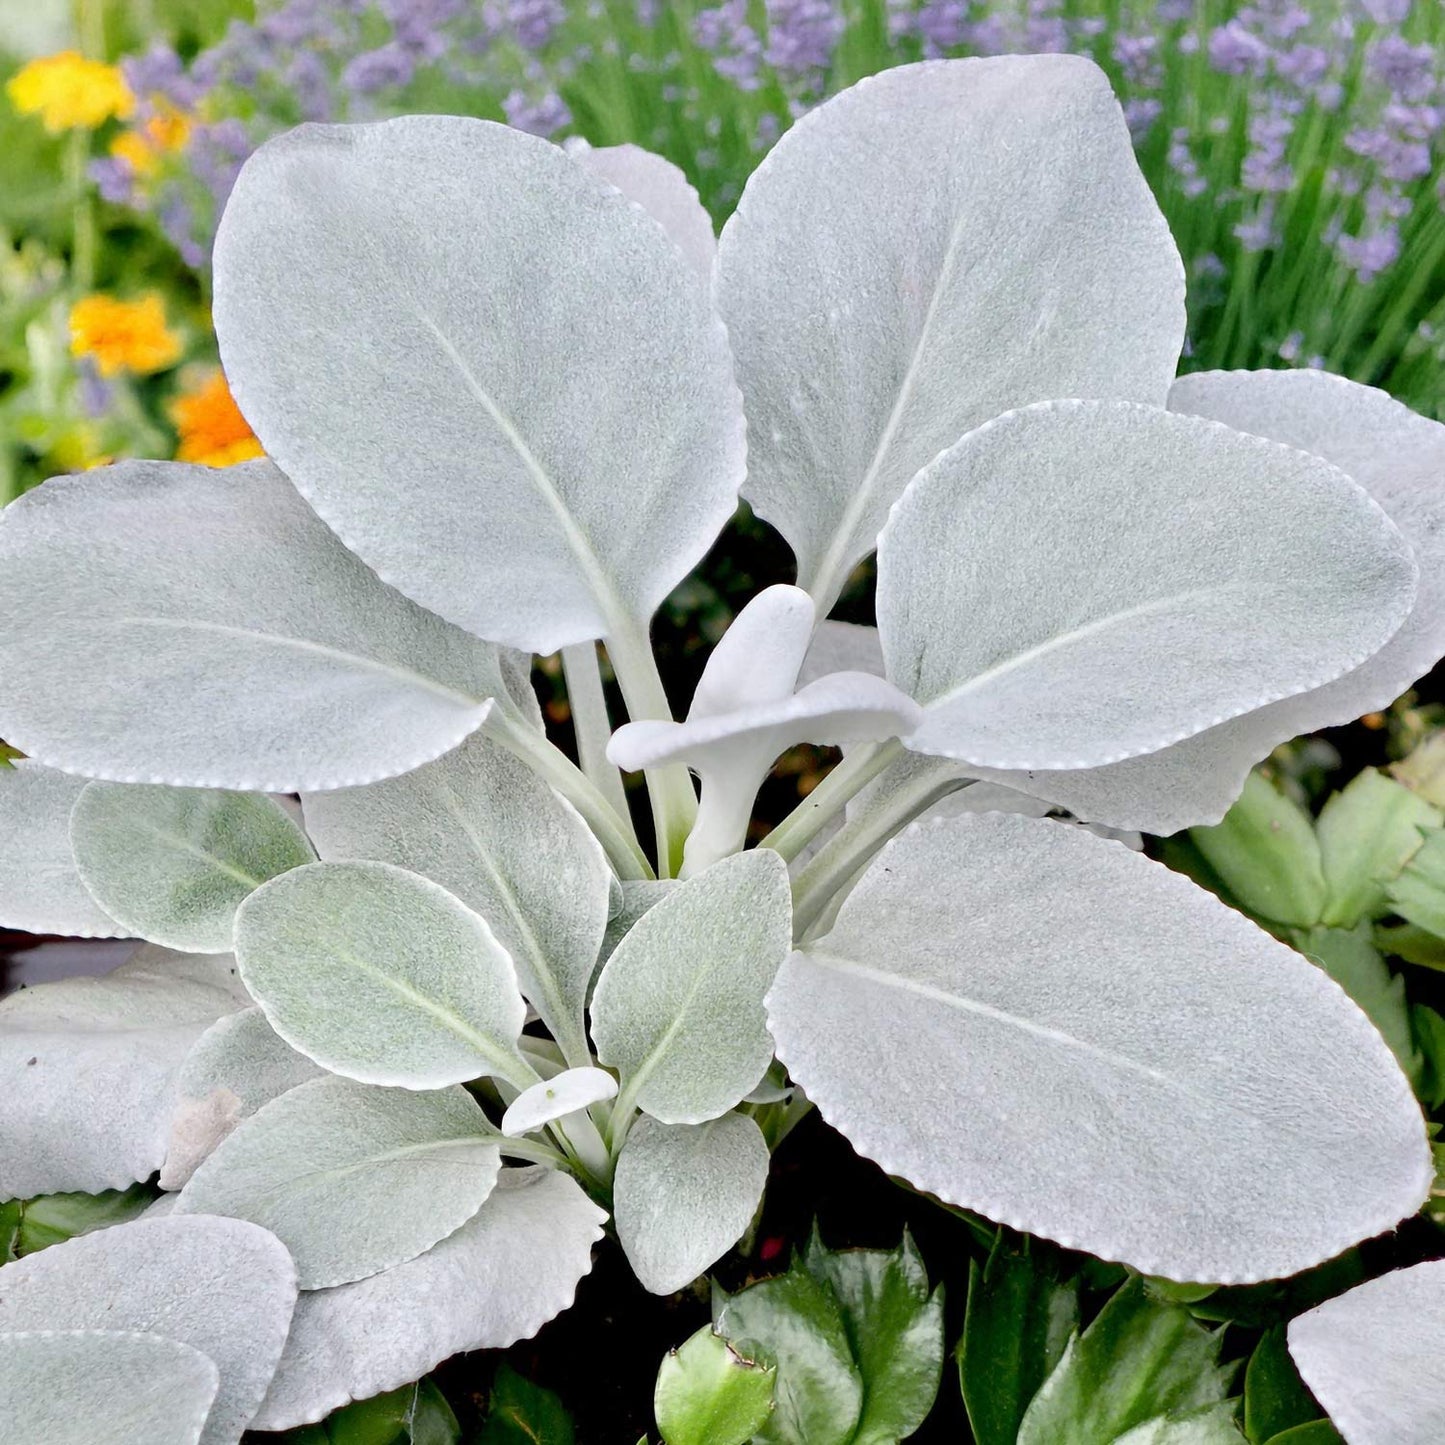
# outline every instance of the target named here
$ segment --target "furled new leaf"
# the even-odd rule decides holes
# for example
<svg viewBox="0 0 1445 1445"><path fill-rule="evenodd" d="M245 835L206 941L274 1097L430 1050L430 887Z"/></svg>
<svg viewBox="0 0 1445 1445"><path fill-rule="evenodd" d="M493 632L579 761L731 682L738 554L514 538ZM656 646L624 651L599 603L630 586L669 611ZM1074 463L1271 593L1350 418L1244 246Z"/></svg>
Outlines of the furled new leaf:
<svg viewBox="0 0 1445 1445"><path fill-rule="evenodd" d="M592 1067L580 1067L563 1071L528 1087L508 1106L501 1121L501 1132L508 1137L517 1137L541 1128L547 1124L591 1105L616 1097L617 1080L608 1071Z"/></svg>
<svg viewBox="0 0 1445 1445"><path fill-rule="evenodd" d="M1241 1283L1294 1273L1392 1225L1418 1207L1432 1179L1421 1112L1385 1042L1323 972L1181 877L1116 844L1049 822L990 813L917 824L886 847L842 907L833 931L790 956L768 997L769 1024L793 1079L860 1151L924 1190L1008 1224L1175 1280Z"/></svg>
<svg viewBox="0 0 1445 1445"><path fill-rule="evenodd" d="M367 1083L430 1090L490 1073L525 1087L535 1079L516 1047L526 1015L512 963L482 918L434 882L389 864L322 862L281 875L251 895L237 912L236 959L246 984L280 1037L327 1069Z"/></svg>
<svg viewBox="0 0 1445 1445"><path fill-rule="evenodd" d="M492 1190L502 1164L495 1134L477 1102L462 1087L422 1092L379 1088L335 1076L306 1082L264 1106L224 1141L200 1166L182 1191L177 1213L226 1215L250 1220L274 1232L294 1257L302 1290L319 1290L368 1277L418 1256L473 1217Z"/></svg>

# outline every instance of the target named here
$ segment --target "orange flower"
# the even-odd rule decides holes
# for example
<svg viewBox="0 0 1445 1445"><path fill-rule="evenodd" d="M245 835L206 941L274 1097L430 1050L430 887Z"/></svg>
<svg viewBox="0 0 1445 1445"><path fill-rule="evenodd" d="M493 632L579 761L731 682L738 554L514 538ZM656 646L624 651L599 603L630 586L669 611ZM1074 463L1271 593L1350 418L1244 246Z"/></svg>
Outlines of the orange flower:
<svg viewBox="0 0 1445 1445"><path fill-rule="evenodd" d="M72 355L93 357L102 376L111 376L123 371L147 374L167 369L178 361L183 350L180 338L168 328L161 295L152 292L135 301L124 301L100 292L83 298L72 307L69 319Z"/></svg>
<svg viewBox="0 0 1445 1445"><path fill-rule="evenodd" d="M171 407L171 417L180 436L176 459L216 467L229 466L261 456L262 448L234 401L222 372L218 369L209 373L205 379L176 398Z"/></svg>
<svg viewBox="0 0 1445 1445"><path fill-rule="evenodd" d="M125 130L112 141L109 148L111 155L126 162L136 176L149 177L157 171L162 155L182 150L190 137L191 119L160 97L153 99L154 112L141 126Z"/></svg>
<svg viewBox="0 0 1445 1445"><path fill-rule="evenodd" d="M94 129L113 117L126 118L134 109L134 97L118 68L86 58L76 51L66 51L26 63L7 83L6 90L13 105L22 114L38 114L47 130L55 134L70 129Z"/></svg>

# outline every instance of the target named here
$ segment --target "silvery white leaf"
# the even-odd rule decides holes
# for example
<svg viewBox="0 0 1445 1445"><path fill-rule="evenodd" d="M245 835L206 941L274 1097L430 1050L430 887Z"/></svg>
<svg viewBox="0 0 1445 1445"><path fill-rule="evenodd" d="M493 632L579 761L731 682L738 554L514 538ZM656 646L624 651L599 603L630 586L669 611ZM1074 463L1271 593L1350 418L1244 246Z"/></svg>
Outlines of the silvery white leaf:
<svg viewBox="0 0 1445 1445"><path fill-rule="evenodd" d="M160 462L130 462L45 483L0 511L0 615L28 619L0 637L0 734L22 751L65 771L113 780L279 792L357 784L404 771L444 753L481 725L501 687L496 650L445 624L385 586L336 540L271 464L259 461L222 470Z"/></svg>
<svg viewBox="0 0 1445 1445"><path fill-rule="evenodd" d="M467 1350L504 1348L531 1335L572 1303L579 1280L590 1271L592 1246L601 1239L606 1216L568 1175L541 1168L505 1169L482 1209L463 1227L419 1258L360 1282L301 1295L285 1352L267 1398L253 1423L256 1429L278 1430L316 1421L350 1400L366 1398L417 1379L450 1355Z"/></svg>
<svg viewBox="0 0 1445 1445"><path fill-rule="evenodd" d="M762 1196L770 1164L768 1147L756 1122L745 1114L729 1113L701 1124L667 1125L643 1116L631 1130L617 1162L614 1190L614 1209L619 1239L639 1280L652 1294L674 1294L700 1276L745 1234Z"/></svg>
<svg viewBox="0 0 1445 1445"><path fill-rule="evenodd" d="M155 1173L165 1159L167 1132L176 1094L176 1075L192 1045L216 1019L249 1003L229 957L176 955L149 946L106 976L73 978L17 992L0 1001L0 1199L69 1191L95 1192L126 1187Z"/></svg>
<svg viewBox="0 0 1445 1445"><path fill-rule="evenodd" d="M72 807L88 780L70 776L23 759L15 759L10 767L0 766L0 926L33 933L106 938L125 937L125 930L101 909L79 878L70 844L69 821Z"/></svg>
<svg viewBox="0 0 1445 1445"><path fill-rule="evenodd" d="M155 1334L97 1330L13 1332L0 1334L0 1438L17 1445L197 1445L220 1378L214 1362L190 1346Z"/></svg>
<svg viewBox="0 0 1445 1445"><path fill-rule="evenodd" d="M308 829L323 859L367 859L399 865L434 880L482 916L514 961L522 990L559 1040L585 1047L584 1007L587 989L607 922L612 874L600 846L577 812L524 764L484 736L477 735L443 758L405 775L364 788L308 795L303 800Z"/></svg>
<svg viewBox="0 0 1445 1445"><path fill-rule="evenodd" d="M1283 741L1386 707L1445 653L1445 426L1411 412L1383 392L1319 371L1198 372L1178 380L1169 394L1171 410L1205 417L1322 456L1362 485L1393 520L1413 549L1421 573L1414 607L1398 631L1378 652L1334 681L1248 713L1158 753L1096 770L1032 774L1016 783L1091 820L1163 834L1219 821L1241 792L1249 769Z"/></svg>
<svg viewBox="0 0 1445 1445"><path fill-rule="evenodd" d="M230 952L236 907L259 884L284 871L314 861L315 855L301 828L274 799L254 793L94 782L83 789L72 811L70 833L77 871L95 900L131 932L167 947L202 953Z"/></svg>
<svg viewBox="0 0 1445 1445"><path fill-rule="evenodd" d="M732 343L749 422L748 501L792 543L800 578L826 616L852 566L872 549L890 507L916 472L973 427L1010 408L1062 396L1109 397L1163 404L1184 337L1184 272L1169 230L1139 170L1121 112L1103 73L1082 57L1042 55L930 62L894 68L863 81L809 113L789 130L753 173L720 242L715 292Z"/></svg>
<svg viewBox="0 0 1445 1445"><path fill-rule="evenodd" d="M886 676L881 641L876 627L828 619L819 623L813 635L798 678L799 685L804 686L828 674L841 671L866 673L879 677Z"/></svg>
<svg viewBox="0 0 1445 1445"><path fill-rule="evenodd" d="M761 1001L789 948L792 907L785 864L772 850L758 850L726 858L695 878L677 884L631 927L602 970L593 998L592 1019L598 1059L621 1074L620 1112L636 1106L666 1123L702 1123L734 1107L758 1081L773 1056Z"/></svg>
<svg viewBox="0 0 1445 1445"><path fill-rule="evenodd" d="M285 873L251 894L236 915L236 958L243 980L282 1039L327 1069L365 1083L427 1090L492 1074L524 1086L533 1079L516 1046L527 1014L511 961L482 918L436 883L390 864L321 862Z"/></svg>
<svg viewBox="0 0 1445 1445"><path fill-rule="evenodd" d="M324 1073L318 1066L284 1042L271 1027L259 1006L220 1018L201 1035L181 1065L176 1082L177 1096L159 1180L161 1189L178 1190L184 1186L199 1164L240 1122L283 1093Z"/></svg>
<svg viewBox="0 0 1445 1445"><path fill-rule="evenodd" d="M1290 1321L1287 1333L1288 1349L1305 1381L1349 1445L1422 1445L1445 1438L1445 1260L1431 1260L1366 1282Z"/></svg>
<svg viewBox="0 0 1445 1445"><path fill-rule="evenodd" d="M712 221L684 172L661 156L630 143L606 147L593 147L579 137L568 140L563 149L573 160L612 185L649 213L664 229L702 279L710 283L717 246Z"/></svg>
<svg viewBox="0 0 1445 1445"><path fill-rule="evenodd" d="M811 598L801 589L786 585L772 585L753 597L735 617L708 658L691 703L687 720L694 721L725 715L755 704L784 701L795 692L800 668L808 651L817 616Z"/></svg>
<svg viewBox="0 0 1445 1445"><path fill-rule="evenodd" d="M0 1331L100 1329L160 1334L190 1346L215 1363L220 1385L200 1439L202 1445L235 1445L260 1404L280 1358L297 1299L295 1267L277 1238L245 1221L204 1216L140 1219L63 1242L0 1268Z"/></svg>
<svg viewBox="0 0 1445 1445"><path fill-rule="evenodd" d="M627 880L621 884L622 906L610 919L599 955L599 964L605 964L621 941L640 918L677 885L677 879L656 880Z"/></svg>
<svg viewBox="0 0 1445 1445"><path fill-rule="evenodd" d="M554 145L500 125L462 117L414 116L373 125L300 128L265 144L246 162L222 218L215 249L215 322L227 375L240 405L274 460L347 544L406 594L480 636L542 653L607 634L636 635L660 602L703 555L733 511L744 467L744 425L724 331L702 281L654 219ZM337 325L338 285L345 287L345 325Z"/></svg>
<svg viewBox="0 0 1445 1445"><path fill-rule="evenodd" d="M1119 845L1046 821L989 813L916 824L885 848L841 909L832 932L789 957L768 998L768 1016L783 1063L829 1121L881 1167L950 1202L1154 1275L1197 1282L1249 1282L1304 1270L1415 1211L1434 1177L1419 1107L1388 1046L1324 972L1182 877Z"/></svg>
<svg viewBox="0 0 1445 1445"><path fill-rule="evenodd" d="M305 1083L269 1103L241 1125L202 1163L182 1192L177 1212L246 1218L274 1233L294 1256L302 1290L323 1289L371 1276L422 1254L473 1216L491 1192L502 1163L494 1132L475 1099L462 1087L422 1092L382 1088L328 1076Z"/></svg>
<svg viewBox="0 0 1445 1445"><path fill-rule="evenodd" d="M617 1080L607 1071L593 1067L580 1067L565 1070L524 1090L505 1111L500 1125L503 1136L518 1137L593 1104L616 1097Z"/></svg>
<svg viewBox="0 0 1445 1445"><path fill-rule="evenodd" d="M996 419L971 433L919 476L896 506L879 541L878 618L889 679L925 706L924 722L905 740L912 749L994 769L1089 768L1158 749L1270 702L1324 683L1362 662L1389 639L1411 608L1416 569L1407 543L1365 492L1325 461L1208 421L1128 402L1043 403Z"/></svg>

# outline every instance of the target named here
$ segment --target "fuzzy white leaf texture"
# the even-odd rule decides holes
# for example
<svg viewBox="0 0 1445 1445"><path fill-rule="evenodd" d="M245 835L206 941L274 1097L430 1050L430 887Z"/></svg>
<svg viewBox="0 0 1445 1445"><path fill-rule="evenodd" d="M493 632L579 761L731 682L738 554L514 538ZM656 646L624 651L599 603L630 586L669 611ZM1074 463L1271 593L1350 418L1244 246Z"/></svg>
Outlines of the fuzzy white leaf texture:
<svg viewBox="0 0 1445 1445"><path fill-rule="evenodd" d="M1349 1445L1422 1445L1445 1438L1445 1261L1433 1260L1370 1280L1290 1321L1287 1333L1288 1349L1306 1383Z"/></svg>
<svg viewBox="0 0 1445 1445"><path fill-rule="evenodd" d="M379 861L403 867L435 881L483 917L516 966L520 987L555 1036L579 1057L586 1056L584 1005L608 919L612 874L599 844L574 808L516 758L484 735L475 735L457 749L421 769L364 788L306 795L302 800L308 830L323 859Z"/></svg>
<svg viewBox="0 0 1445 1445"><path fill-rule="evenodd" d="M614 1187L614 1209L619 1239L637 1277L652 1294L667 1295L688 1286L740 1239L754 1217L766 1183L770 1158L767 1145L755 1121L745 1114L729 1113L697 1125L666 1125L644 1116L631 1130L618 1159Z"/></svg>
<svg viewBox="0 0 1445 1445"><path fill-rule="evenodd" d="M1139 170L1122 113L1101 70L1083 57L1041 55L940 61L896 67L861 82L812 111L787 132L753 173L720 241L714 292L733 347L749 422L747 500L793 545L800 580L826 616L853 566L872 549L890 507L916 473L970 429L1011 408L1062 396L1117 398L1163 405L1184 338L1184 270L1165 221Z"/></svg>
<svg viewBox="0 0 1445 1445"><path fill-rule="evenodd" d="M316 859L303 830L277 801L258 793L95 782L88 785L77 799L71 815L70 834L79 876L93 897L130 932L166 947L203 954L231 951L235 912L242 900L265 880Z"/></svg>
<svg viewBox="0 0 1445 1445"><path fill-rule="evenodd" d="M99 1329L159 1334L190 1346L215 1363L220 1384L199 1445L235 1445L259 1406L281 1356L297 1299L295 1268L283 1245L267 1231L241 1220L196 1216L137 1220L63 1242L0 1268L0 1331L73 1330Z"/></svg>
<svg viewBox="0 0 1445 1445"><path fill-rule="evenodd" d="M256 1429L279 1430L317 1421L353 1399L363 1399L413 1381L453 1354L476 1349L501 1349L530 1336L572 1303L580 1279L588 1273L606 1216L568 1175L542 1168L505 1169L480 1212L459 1230L418 1258L360 1282L301 1295L286 1348L268 1395L253 1424Z"/></svg>
<svg viewBox="0 0 1445 1445"><path fill-rule="evenodd" d="M791 929L791 903L785 863L772 850L756 850L724 859L696 877L674 885L624 936L600 974L592 1004L593 1033L599 1060L620 1073L619 1111L637 1107L667 1124L700 1123L720 1115L741 1101L763 1075L774 1053L761 1002L788 951Z"/></svg>
<svg viewBox="0 0 1445 1445"><path fill-rule="evenodd" d="M184 1060L176 1079L176 1099L159 1179L162 1190L181 1189L198 1166L237 1125L267 1103L303 1083L322 1076L325 1071L280 1039L258 1005L220 1018L202 1034Z"/></svg>
<svg viewBox="0 0 1445 1445"><path fill-rule="evenodd" d="M230 957L184 955L146 946L107 976L70 979L19 991L0 1001L0 1199L69 1191L95 1192L128 1186L153 1174L164 1163L178 1072L194 1043L216 1020L250 1003Z"/></svg>
<svg viewBox="0 0 1445 1445"><path fill-rule="evenodd" d="M219 1385L218 1369L210 1359L189 1345L154 1334L123 1331L79 1330L0 1332L0 1438L16 1445L197 1445Z"/></svg>
<svg viewBox="0 0 1445 1445"><path fill-rule="evenodd" d="M997 1221L1173 1280L1238 1284L1297 1273L1397 1224L1424 1201L1434 1175L1420 1107L1388 1046L1346 994L1318 968L1179 875L1115 842L1044 820L986 813L917 823L884 848L840 910L832 931L789 956L767 1000L780 1058L826 1119L890 1174Z"/></svg>
<svg viewBox="0 0 1445 1445"><path fill-rule="evenodd" d="M17 759L8 767L0 767L0 926L38 934L53 933L67 936L109 938L125 937L128 931L103 910L80 880L71 847L69 825L72 808L88 780L43 767L27 759Z"/></svg>
<svg viewBox="0 0 1445 1445"><path fill-rule="evenodd" d="M301 1289L314 1290L349 1283L415 1258L473 1217L492 1190L502 1163L495 1134L477 1102L461 1087L422 1092L379 1088L335 1076L306 1082L264 1106L230 1135L200 1166L181 1193L177 1213L225 1215L249 1220L275 1233L295 1259Z"/></svg>
<svg viewBox="0 0 1445 1445"><path fill-rule="evenodd" d="M616 1096L618 1083L612 1074L594 1067L579 1067L565 1070L526 1089L508 1106L500 1123L503 1136L517 1137L539 1129L551 1122Z"/></svg>
<svg viewBox="0 0 1445 1445"><path fill-rule="evenodd" d="M877 611L888 679L924 705L924 720L905 740L911 749L993 769L1086 768L1148 753L1285 696L1321 685L1370 657L1399 629L1415 598L1416 569L1409 545L1367 493L1326 461L1209 421L1127 402L1041 403L1000 417L968 435L916 478L892 512L879 544Z"/></svg>
<svg viewBox="0 0 1445 1445"><path fill-rule="evenodd" d="M610 183L653 217L678 247L701 279L710 284L717 246L712 220L683 171L661 156L631 143L595 148L580 138L572 138L562 147L571 158L593 174Z"/></svg>
<svg viewBox="0 0 1445 1445"><path fill-rule="evenodd" d="M221 470L163 462L130 462L44 483L0 511L0 616L28 619L0 634L0 735L21 751L63 771L109 780L276 792L348 786L403 772L447 751L482 724L503 687L496 649L443 622L389 588L338 542L273 465L259 461Z"/></svg>
<svg viewBox="0 0 1445 1445"><path fill-rule="evenodd" d="M604 635L638 638L648 616L703 555L734 510L744 467L744 426L726 338L703 280L652 216L554 145L498 124L462 117L412 116L365 126L304 126L264 145L245 164L221 220L215 251L215 320L223 362L237 400L271 456L343 540L393 586L478 636L541 653Z"/></svg>
<svg viewBox="0 0 1445 1445"><path fill-rule="evenodd" d="M327 1069L365 1083L429 1090L492 1074L524 1087L535 1079L516 1047L527 1014L511 960L480 916L432 881L386 863L320 862L283 874L249 896L236 914L236 959L244 982L281 1038Z"/></svg>

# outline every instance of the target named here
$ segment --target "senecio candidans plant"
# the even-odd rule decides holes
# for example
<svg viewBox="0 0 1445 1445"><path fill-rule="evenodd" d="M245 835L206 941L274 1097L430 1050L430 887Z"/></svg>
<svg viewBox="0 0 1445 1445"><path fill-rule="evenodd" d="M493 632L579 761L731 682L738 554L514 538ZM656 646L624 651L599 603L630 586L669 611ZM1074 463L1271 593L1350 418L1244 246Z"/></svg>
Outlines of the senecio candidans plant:
<svg viewBox="0 0 1445 1445"><path fill-rule="evenodd" d="M800 120L757 170L718 245L681 174L638 150L570 152L488 122L432 116L290 132L247 162L217 238L215 316L230 385L270 458L226 471L143 461L49 482L0 517L0 733L28 756L0 782L6 921L27 929L149 940L116 974L21 992L0 1012L0 1194L105 1189L160 1174L158 1214L61 1244L0 1271L3 1371L46 1381L3 1407L91 1411L93 1442L129 1440L165 1384L154 1440L235 1442L243 1428L283 1429L419 1376L449 1354L522 1338L569 1304L608 1214L642 1283L671 1293L722 1256L754 1216L774 1143L808 1102L889 1174L988 1217L1175 1281L1248 1282L1302 1271L1417 1210L1433 1178L1423 1117L1387 1045L1326 974L1185 880L1113 840L1041 815L1051 804L1097 827L1162 832L1219 818L1255 762L1281 740L1385 705L1445 652L1445 431L1370 389L1311 371L1173 376L1184 331L1182 267L1102 73L1077 57L926 62L869 79ZM740 492L794 547L799 581L758 595L715 649L685 720L672 721L648 643L649 618L732 516ZM754 793L776 756L798 741L846 745L846 760L758 848L742 851ZM580 767L547 743L527 679L530 655L562 649L580 730ZM825 621L851 569L876 548L878 632ZM659 847L643 856L611 765L646 772ZM595 643L604 642L633 719L607 739ZM1321 1346L1314 1320L1311 1382L1359 1363Z"/></svg>

